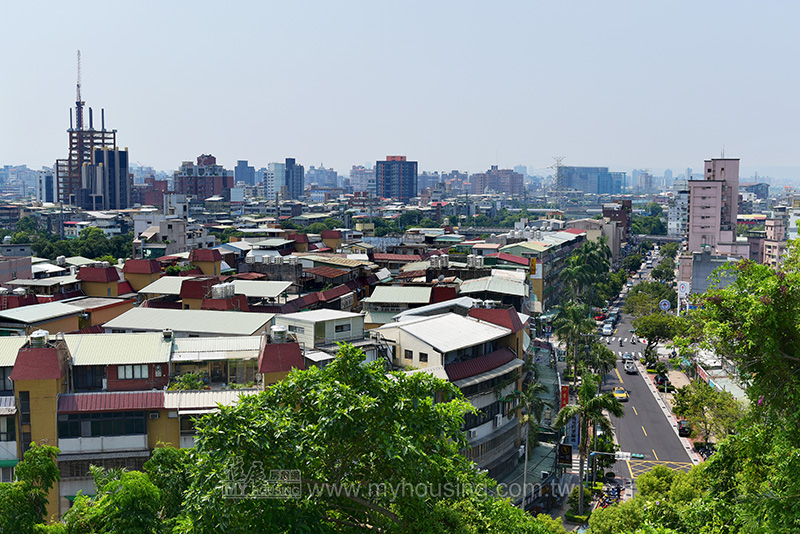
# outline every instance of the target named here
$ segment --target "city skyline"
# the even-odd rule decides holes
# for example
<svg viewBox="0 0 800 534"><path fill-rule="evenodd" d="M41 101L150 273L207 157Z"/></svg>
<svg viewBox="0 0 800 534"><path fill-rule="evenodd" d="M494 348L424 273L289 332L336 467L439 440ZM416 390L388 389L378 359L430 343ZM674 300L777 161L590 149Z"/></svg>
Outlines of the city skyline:
<svg viewBox="0 0 800 534"><path fill-rule="evenodd" d="M549 174L553 156L565 156L565 166L607 166L612 170L650 168L657 174L670 167L675 175L721 153L742 159L742 177L757 172L785 179L800 175L800 163L792 154L798 111L791 92L799 75L783 65L798 47L790 25L799 8L788 4L769 8L712 3L684 8L617 3L560 5L515 3L498 6L410 3L401 10L369 3L293 5L248 4L231 8L203 2L162 5L145 2L126 8L90 2L81 13L53 2L41 6L3 5L0 12L10 24L0 39L6 50L22 50L5 56L1 66L9 81L0 90L5 106L0 145L0 163L52 166L66 151L67 111L75 104L75 50L83 54L82 96L88 108L105 109L107 122L118 130L118 146L130 148L131 162L170 172L203 153L213 153L228 170L244 158L257 168L292 157L305 166L324 164L346 175L353 166L400 154L419 162L420 170L466 170L473 173L525 164L531 174Z"/></svg>

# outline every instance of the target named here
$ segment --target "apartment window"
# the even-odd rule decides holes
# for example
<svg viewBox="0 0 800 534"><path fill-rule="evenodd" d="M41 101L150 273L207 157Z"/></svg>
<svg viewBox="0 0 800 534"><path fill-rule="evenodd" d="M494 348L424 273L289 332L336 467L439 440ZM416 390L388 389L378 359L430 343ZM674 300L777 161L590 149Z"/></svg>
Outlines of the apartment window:
<svg viewBox="0 0 800 534"><path fill-rule="evenodd" d="M13 391L13 385L10 379L10 375L14 367L4 367L0 369L0 391Z"/></svg>
<svg viewBox="0 0 800 534"><path fill-rule="evenodd" d="M351 330L351 325L349 324L344 324L340 325L336 325L335 328L335 332L338 333L343 332L347 332Z"/></svg>
<svg viewBox="0 0 800 534"><path fill-rule="evenodd" d="M30 410L30 393L27 391L20 391L19 394L20 409L21 423L24 424L30 424L31 411Z"/></svg>
<svg viewBox="0 0 800 534"><path fill-rule="evenodd" d="M404 352L404 355L405 359L409 360L413 359L413 352L410 350L406 349Z"/></svg>
<svg viewBox="0 0 800 534"><path fill-rule="evenodd" d="M73 374L74 386L76 390L97 390L102 389L103 383L103 378L105 378L104 370L102 367L92 366L76 366L73 370Z"/></svg>
<svg viewBox="0 0 800 534"><path fill-rule="evenodd" d="M128 379L148 379L148 365L118 365L117 377L119 380Z"/></svg>
<svg viewBox="0 0 800 534"><path fill-rule="evenodd" d="M292 332L303 335L305 331L304 327L299 326L289 325L288 328L288 332Z"/></svg>
<svg viewBox="0 0 800 534"><path fill-rule="evenodd" d="M0 420L0 442L12 442L16 441L15 428L15 417L2 417Z"/></svg>
<svg viewBox="0 0 800 534"><path fill-rule="evenodd" d="M2 467L0 470L0 483L10 483L14 481L14 467Z"/></svg>
<svg viewBox="0 0 800 534"><path fill-rule="evenodd" d="M146 428L145 411L140 411L130 412L88 413L74 414L59 414L58 419L58 435L60 439L69 438L115 436L145 434Z"/></svg>
<svg viewBox="0 0 800 534"><path fill-rule="evenodd" d="M419 355L419 361L422 362L428 362L428 354L426 353L420 352Z"/></svg>

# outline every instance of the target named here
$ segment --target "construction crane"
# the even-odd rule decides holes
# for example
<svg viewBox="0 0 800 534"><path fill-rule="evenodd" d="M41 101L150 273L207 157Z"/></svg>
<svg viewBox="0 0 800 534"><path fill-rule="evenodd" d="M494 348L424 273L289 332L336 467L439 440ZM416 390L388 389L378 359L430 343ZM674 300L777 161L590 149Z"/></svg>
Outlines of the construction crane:
<svg viewBox="0 0 800 534"><path fill-rule="evenodd" d="M84 103L81 98L81 54L79 49L77 52L77 74L76 97L76 123L78 131L83 129L83 107Z"/></svg>

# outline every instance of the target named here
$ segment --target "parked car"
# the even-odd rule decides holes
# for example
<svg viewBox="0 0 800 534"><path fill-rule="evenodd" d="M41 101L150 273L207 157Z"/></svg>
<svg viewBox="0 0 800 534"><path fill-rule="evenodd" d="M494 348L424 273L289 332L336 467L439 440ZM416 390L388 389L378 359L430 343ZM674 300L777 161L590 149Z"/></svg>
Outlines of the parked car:
<svg viewBox="0 0 800 534"><path fill-rule="evenodd" d="M597 321L603 321L606 319L606 315L602 313L600 314L595 316L594 319Z"/></svg>
<svg viewBox="0 0 800 534"><path fill-rule="evenodd" d="M659 386L669 385L670 383L667 377L666 377L662 375L656 375L654 379L656 384Z"/></svg>
<svg viewBox="0 0 800 534"><path fill-rule="evenodd" d="M614 398L622 402L625 402L629 400L628 392L622 387L617 386L613 390L613 394Z"/></svg>
<svg viewBox="0 0 800 534"><path fill-rule="evenodd" d="M635 363L632 361L626 361L624 365L624 369L627 374L637 374L637 369Z"/></svg>
<svg viewBox="0 0 800 534"><path fill-rule="evenodd" d="M684 437L689 437L692 432L692 427L689 422L685 420L681 420L678 424L678 430L679 436Z"/></svg>

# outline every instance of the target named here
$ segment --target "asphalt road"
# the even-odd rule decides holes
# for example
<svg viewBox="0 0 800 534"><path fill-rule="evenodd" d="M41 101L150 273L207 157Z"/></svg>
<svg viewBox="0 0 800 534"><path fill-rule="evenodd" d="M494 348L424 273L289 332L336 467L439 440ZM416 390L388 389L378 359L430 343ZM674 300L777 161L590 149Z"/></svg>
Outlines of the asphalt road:
<svg viewBox="0 0 800 534"><path fill-rule="evenodd" d="M622 358L623 352L631 352L636 358L645 346L641 343L631 344L631 317L624 312L608 347L618 355L617 368L606 376L603 391L610 391L617 386L623 386L629 393L629 400L623 403L626 415L622 418L611 417L621 451L644 454L644 460L632 460L628 462L617 462L616 471L621 476L635 476L659 464L663 464L675 469L688 469L691 465L689 457L683 445L649 389L645 381L650 379L646 376L625 374ZM651 269L643 269L634 283L641 281L644 275L648 275ZM616 305L623 309L626 290ZM624 340L620 347L620 339Z"/></svg>

